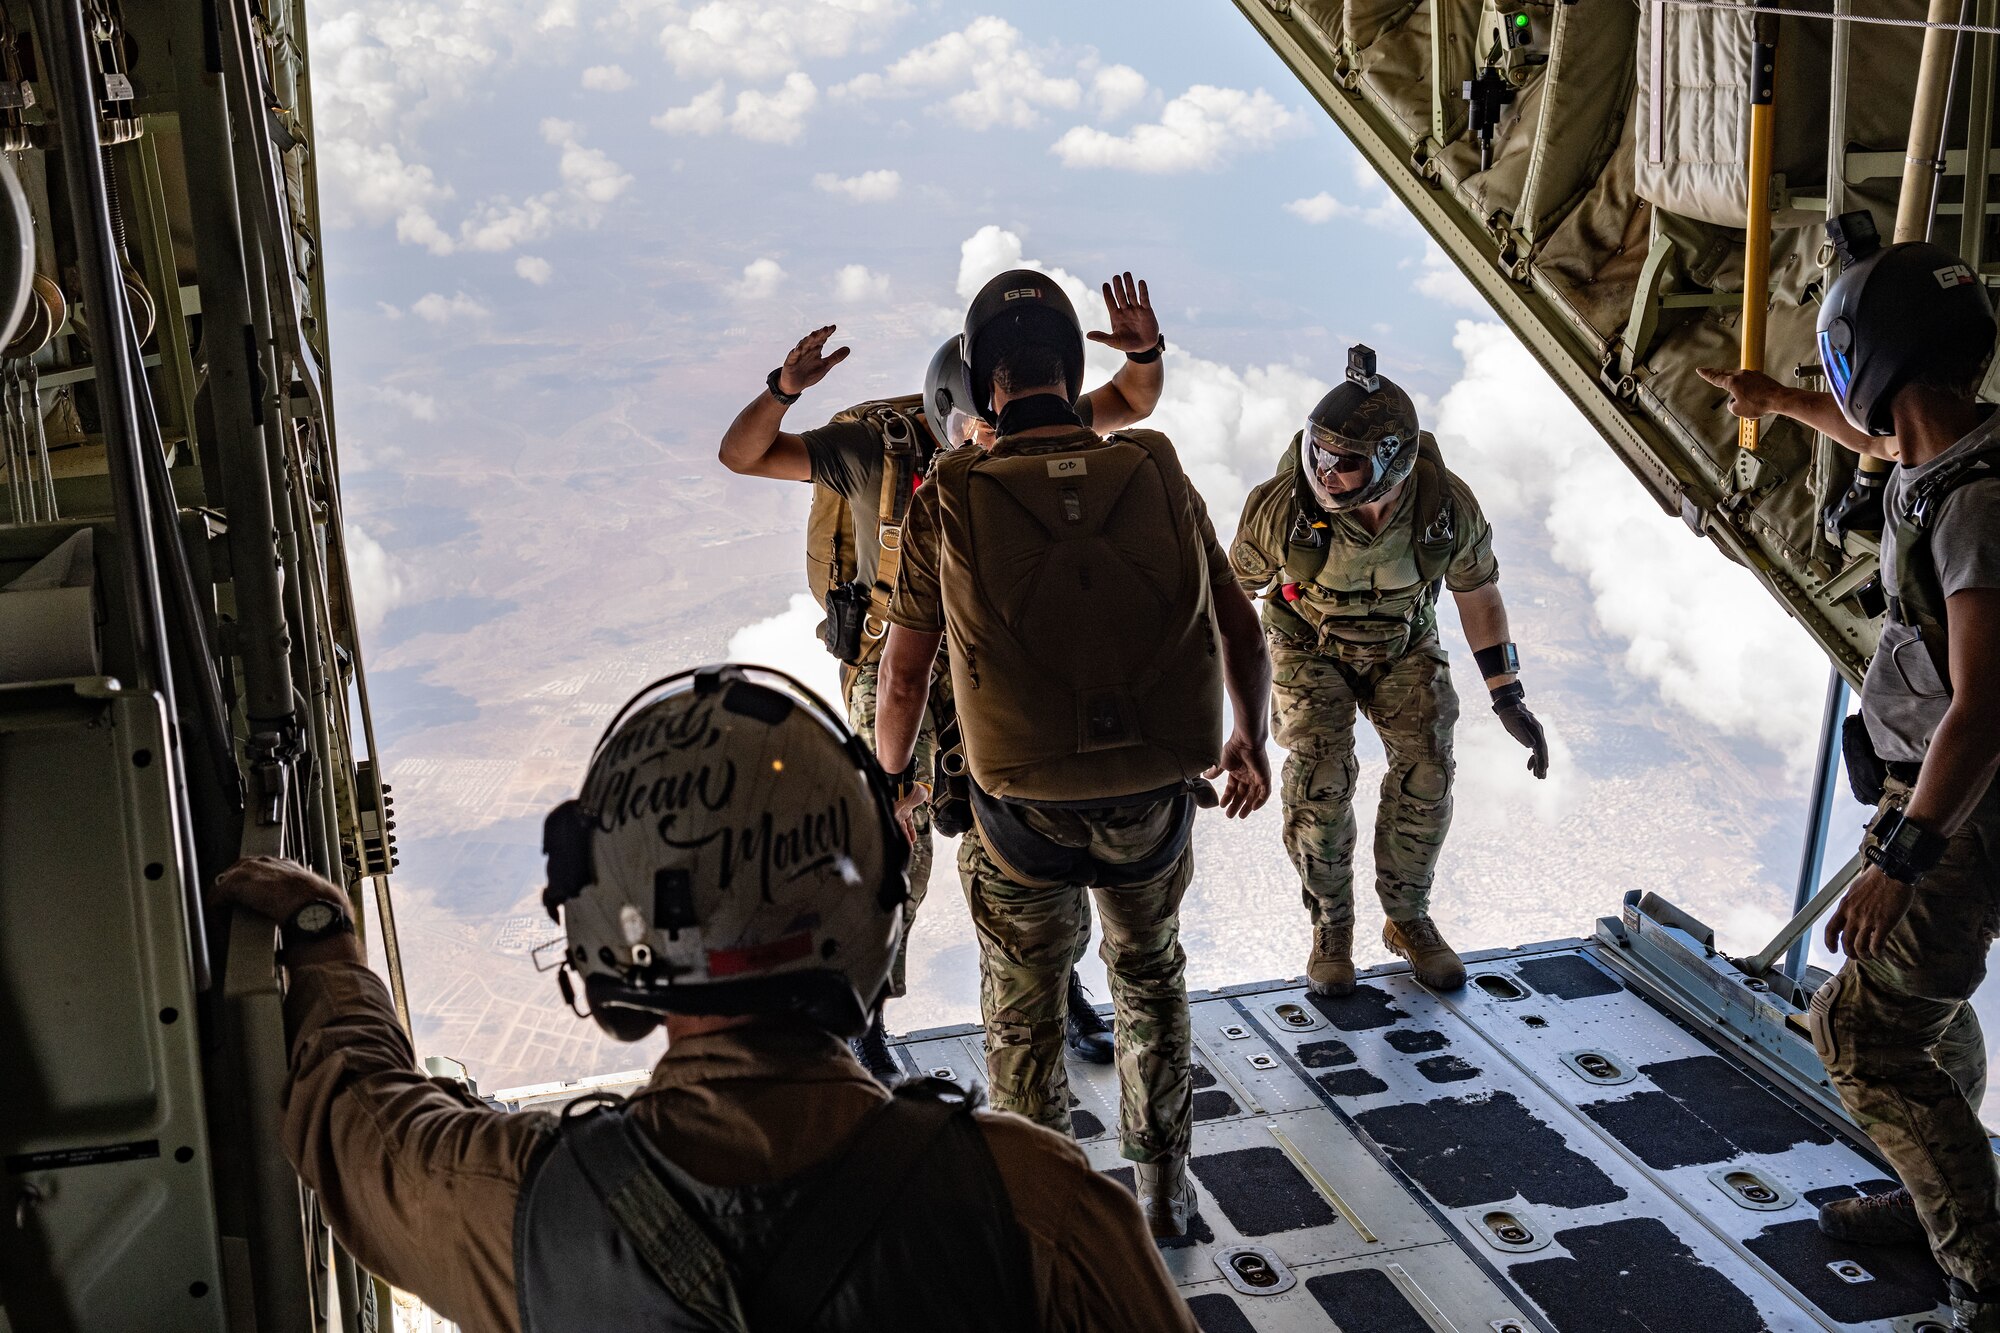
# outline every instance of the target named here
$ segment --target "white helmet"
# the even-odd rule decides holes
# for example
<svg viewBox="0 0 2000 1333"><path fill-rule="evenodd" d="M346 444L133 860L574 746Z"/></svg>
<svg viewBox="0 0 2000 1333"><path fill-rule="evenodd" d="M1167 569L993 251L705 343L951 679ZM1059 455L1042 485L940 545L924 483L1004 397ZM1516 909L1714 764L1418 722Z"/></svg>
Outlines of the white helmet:
<svg viewBox="0 0 2000 1333"><path fill-rule="evenodd" d="M559 984L573 1004L570 968L583 976L585 1003L600 1026L620 1040L638 1040L667 1012L726 1015L795 1011L840 1036L859 1034L885 996L907 896L908 845L895 822L888 785L872 755L822 699L792 677L767 669L723 664L699 667L641 689L613 719L593 752L581 797L558 806L545 820L546 908L566 927L567 947Z"/></svg>

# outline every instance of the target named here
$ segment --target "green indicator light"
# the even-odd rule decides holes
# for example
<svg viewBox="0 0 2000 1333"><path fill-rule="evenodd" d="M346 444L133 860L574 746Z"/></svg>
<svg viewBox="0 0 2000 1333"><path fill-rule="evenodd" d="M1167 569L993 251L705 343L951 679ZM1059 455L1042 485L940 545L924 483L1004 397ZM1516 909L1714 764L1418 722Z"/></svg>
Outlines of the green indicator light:
<svg viewBox="0 0 2000 1333"><path fill-rule="evenodd" d="M1517 27L1528 27L1530 20L1526 14L1518 14L1515 18L1515 23Z"/></svg>

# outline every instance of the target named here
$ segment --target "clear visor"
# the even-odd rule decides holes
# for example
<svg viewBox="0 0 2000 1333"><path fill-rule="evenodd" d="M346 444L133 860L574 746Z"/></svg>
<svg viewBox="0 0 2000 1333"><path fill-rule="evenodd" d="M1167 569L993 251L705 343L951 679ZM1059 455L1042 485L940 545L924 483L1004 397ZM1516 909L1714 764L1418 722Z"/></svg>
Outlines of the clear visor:
<svg viewBox="0 0 2000 1333"><path fill-rule="evenodd" d="M979 418L962 410L954 408L947 414L945 426L946 432L945 449L955 449L973 441L977 429L982 423Z"/></svg>
<svg viewBox="0 0 2000 1333"><path fill-rule="evenodd" d="M1852 382L1852 366L1847 353L1834 347L1830 335L1830 331L1824 330L1818 334L1818 344L1822 363L1827 375L1830 389L1844 407L1847 400Z"/></svg>

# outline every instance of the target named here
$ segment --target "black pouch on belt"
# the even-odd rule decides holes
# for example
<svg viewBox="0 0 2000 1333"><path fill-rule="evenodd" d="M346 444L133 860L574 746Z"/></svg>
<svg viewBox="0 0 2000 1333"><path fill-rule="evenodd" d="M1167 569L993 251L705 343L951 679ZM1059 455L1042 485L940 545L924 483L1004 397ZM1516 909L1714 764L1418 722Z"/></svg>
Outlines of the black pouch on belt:
<svg viewBox="0 0 2000 1333"><path fill-rule="evenodd" d="M1862 715L1856 712L1843 721L1841 742L1843 757L1852 793L1857 801L1865 806L1876 806L1883 798L1887 773L1885 764L1876 751Z"/></svg>
<svg viewBox="0 0 2000 1333"><path fill-rule="evenodd" d="M826 616L819 626L819 636L830 653L841 661L850 665L859 661L862 654L864 624L870 608L869 586L858 580L836 585L828 591L825 601Z"/></svg>

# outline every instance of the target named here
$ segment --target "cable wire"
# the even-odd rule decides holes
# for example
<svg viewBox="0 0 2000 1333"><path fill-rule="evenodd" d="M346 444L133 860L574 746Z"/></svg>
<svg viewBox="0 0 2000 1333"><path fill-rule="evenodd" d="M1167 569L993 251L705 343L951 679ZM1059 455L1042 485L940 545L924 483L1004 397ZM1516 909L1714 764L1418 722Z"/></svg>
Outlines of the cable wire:
<svg viewBox="0 0 2000 1333"><path fill-rule="evenodd" d="M1682 8L1737 11L1840 23L1893 27L1918 28L2000 36L2000 26L1965 23L1933 23L1923 19L1910 19L1858 14L1841 14L1750 3L1739 0L1649 0L1653 3Z"/></svg>

